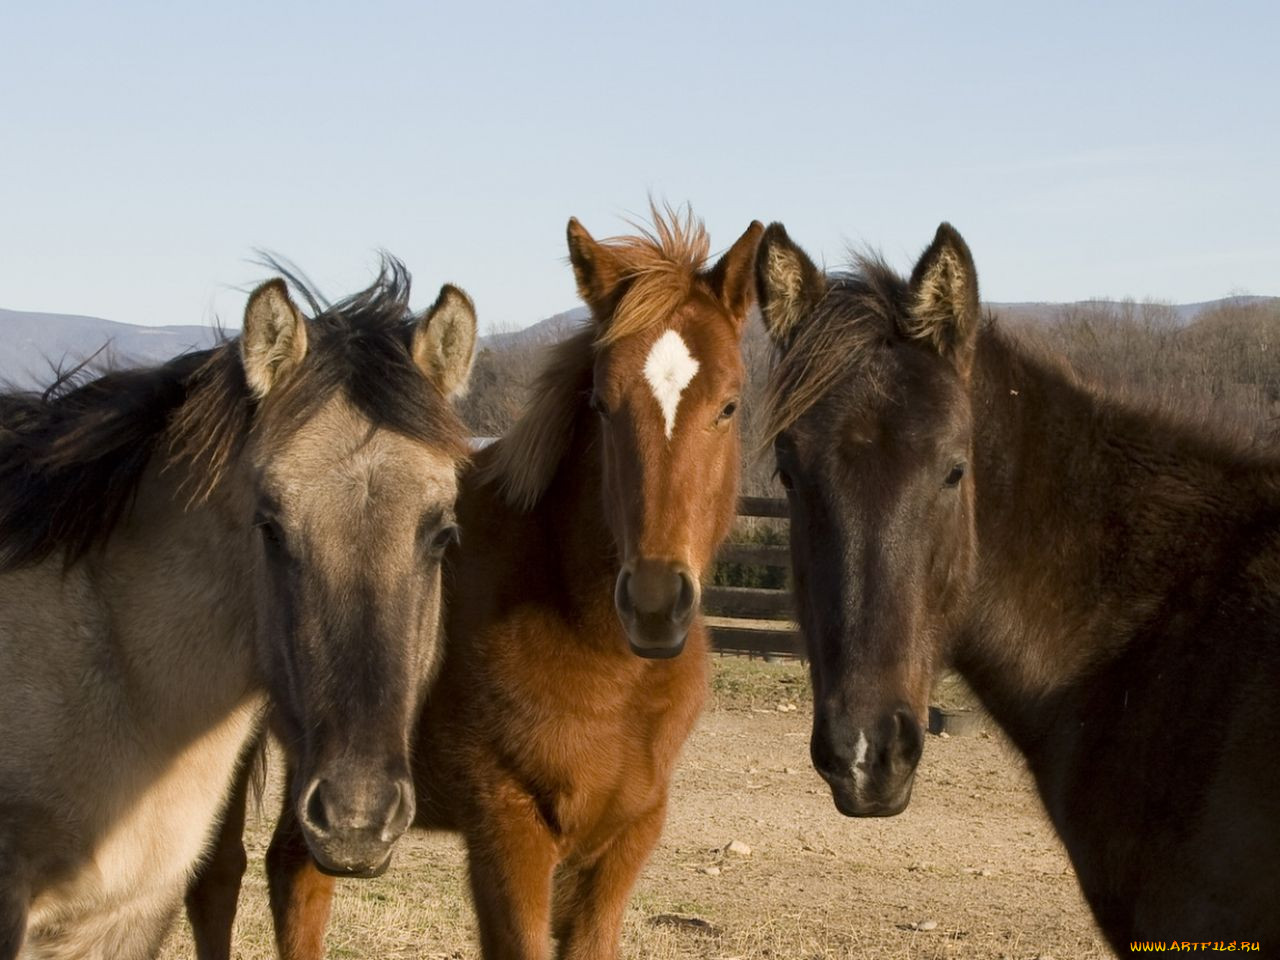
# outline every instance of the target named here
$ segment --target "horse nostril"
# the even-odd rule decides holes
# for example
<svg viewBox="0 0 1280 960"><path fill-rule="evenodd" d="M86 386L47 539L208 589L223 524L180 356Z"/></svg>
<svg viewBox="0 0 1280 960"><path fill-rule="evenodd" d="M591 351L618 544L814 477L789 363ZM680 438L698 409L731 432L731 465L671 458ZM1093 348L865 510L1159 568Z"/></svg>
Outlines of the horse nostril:
<svg viewBox="0 0 1280 960"><path fill-rule="evenodd" d="M625 617L633 615L635 610L631 592L631 584L632 576L630 572L624 569L619 574L615 589L615 605L619 613Z"/></svg>
<svg viewBox="0 0 1280 960"><path fill-rule="evenodd" d="M836 756L829 738L821 736L816 736L811 740L810 747L811 760L814 767L821 775L838 777L847 775L850 768L849 762L842 763Z"/></svg>
<svg viewBox="0 0 1280 960"><path fill-rule="evenodd" d="M396 793L383 826L382 837L385 841L391 842L405 832L411 824L415 814L415 794L412 781L401 778L394 783Z"/></svg>
<svg viewBox="0 0 1280 960"><path fill-rule="evenodd" d="M308 792L301 806L304 824L313 832L319 835L326 835L332 830L332 825L324 799L322 791L323 781L314 780L309 787Z"/></svg>
<svg viewBox="0 0 1280 960"><path fill-rule="evenodd" d="M905 767L909 770L914 769L923 752L923 733L920 724L913 713L905 707L900 707L893 713L893 734L889 759L891 767Z"/></svg>
<svg viewBox="0 0 1280 960"><path fill-rule="evenodd" d="M673 618L679 620L687 619L692 615L697 601L697 586L695 580L689 572L683 569L678 572L680 587L677 602L673 611Z"/></svg>

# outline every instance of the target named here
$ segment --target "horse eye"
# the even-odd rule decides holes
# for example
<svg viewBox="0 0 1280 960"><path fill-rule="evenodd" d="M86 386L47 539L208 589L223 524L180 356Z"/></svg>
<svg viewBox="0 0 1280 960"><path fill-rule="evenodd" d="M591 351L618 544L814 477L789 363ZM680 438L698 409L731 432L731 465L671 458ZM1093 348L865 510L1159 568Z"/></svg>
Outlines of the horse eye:
<svg viewBox="0 0 1280 960"><path fill-rule="evenodd" d="M726 404L720 413L717 422L723 422L734 416L738 407L738 401L735 399Z"/></svg>
<svg viewBox="0 0 1280 960"><path fill-rule="evenodd" d="M593 391L590 396L588 405L591 410L603 418L608 418L609 412L607 408L597 393Z"/></svg>
<svg viewBox="0 0 1280 960"><path fill-rule="evenodd" d="M254 525L259 531L265 543L274 547L282 547L284 540L283 532L278 522L273 518L263 514L258 514L254 520Z"/></svg>
<svg viewBox="0 0 1280 960"><path fill-rule="evenodd" d="M951 468L944 481L946 487L955 487L959 484L965 473L965 463L956 463Z"/></svg>
<svg viewBox="0 0 1280 960"><path fill-rule="evenodd" d="M431 551L437 555L442 554L448 547L460 541L460 532L457 525L450 524L443 527L434 534L431 541Z"/></svg>
<svg viewBox="0 0 1280 960"><path fill-rule="evenodd" d="M792 492L794 488L792 480L790 476L786 471L780 468L774 472L778 480L786 492Z"/></svg>

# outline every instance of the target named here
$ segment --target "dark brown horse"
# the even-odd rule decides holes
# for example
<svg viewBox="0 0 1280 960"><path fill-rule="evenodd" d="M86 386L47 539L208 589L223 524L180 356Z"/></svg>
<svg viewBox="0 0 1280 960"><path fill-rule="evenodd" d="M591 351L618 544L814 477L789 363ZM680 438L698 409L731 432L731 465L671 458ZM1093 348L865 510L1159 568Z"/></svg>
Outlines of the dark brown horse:
<svg viewBox="0 0 1280 960"><path fill-rule="evenodd" d="M555 935L563 958L614 957L623 913L635 880L662 830L672 769L705 699L708 637L698 615L700 582L733 518L739 466L739 441L735 413L744 375L739 342L753 295L752 263L762 227L755 223L712 269L702 270L708 243L700 224L655 215L654 234L598 243L574 220L567 238L579 290L595 317L590 327L557 347L526 414L507 436L478 455L474 471L464 478L457 511L463 540L449 555L445 665L422 716L414 758L419 828L460 831L468 846L471 887L486 958L544 958ZM279 949L288 960L321 957L333 881L315 869L287 806L267 857Z"/></svg>
<svg viewBox="0 0 1280 960"><path fill-rule="evenodd" d="M1049 815L1068 849L1093 914L1116 950L1136 939L1259 940L1280 946L1280 784L1275 745L1280 729L1280 457L1081 385L1061 363L1044 359L981 319L975 266L961 236L944 224L907 281L876 261L862 260L852 273L824 276L776 224L762 240L756 267L761 305L779 356L771 383L771 422L779 474L789 495L797 602L811 657L816 704L811 756L843 813L853 816L893 815L905 808L923 746L922 723L934 674L947 660L954 664L1027 758Z"/></svg>

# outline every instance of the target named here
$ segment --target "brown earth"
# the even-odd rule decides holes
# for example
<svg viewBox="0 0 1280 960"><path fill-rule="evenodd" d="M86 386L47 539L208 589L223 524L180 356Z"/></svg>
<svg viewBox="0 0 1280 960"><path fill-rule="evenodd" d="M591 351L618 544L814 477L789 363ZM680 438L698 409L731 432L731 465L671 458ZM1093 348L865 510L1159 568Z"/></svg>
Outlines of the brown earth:
<svg viewBox="0 0 1280 960"><path fill-rule="evenodd" d="M809 707L807 683L799 666L726 658L717 661L713 701L685 752L676 781L665 836L638 884L624 930L624 955L665 960L763 960L981 958L1085 960L1112 956L1094 929L1065 856L1042 813L1020 759L999 736L928 738L911 806L898 818L853 821L840 816L808 761ZM453 837L413 834L401 841L392 870L380 880L341 883L329 940L331 958L472 958L478 956L466 897L462 849ZM236 932L236 957L273 957L261 864L271 825L266 815L250 823L250 866ZM171 960L192 955L186 926L175 929L162 958ZM937 699L951 706L964 702L964 691L944 686ZM751 847L746 857L724 851L734 839Z"/></svg>

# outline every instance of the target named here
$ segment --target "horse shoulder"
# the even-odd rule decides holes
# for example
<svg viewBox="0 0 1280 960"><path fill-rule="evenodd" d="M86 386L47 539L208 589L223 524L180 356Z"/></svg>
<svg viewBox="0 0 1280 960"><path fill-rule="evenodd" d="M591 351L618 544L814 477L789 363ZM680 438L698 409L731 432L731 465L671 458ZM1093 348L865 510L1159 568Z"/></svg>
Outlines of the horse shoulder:
<svg viewBox="0 0 1280 960"><path fill-rule="evenodd" d="M28 924L34 956L94 956L99 944L150 943L155 935L153 921L166 924L174 908L173 890L181 891L203 850L241 747L256 725L261 703L253 696L181 742L146 724L147 710L132 697L129 671L91 563L82 562L66 570L58 558L0 575L0 729L23 732L0 741L0 848L11 869L23 873L28 889Z"/></svg>

